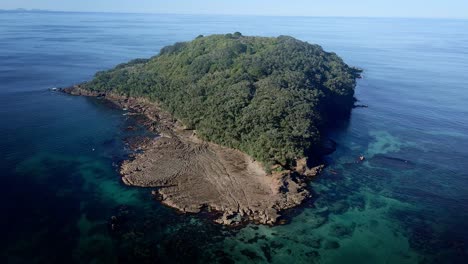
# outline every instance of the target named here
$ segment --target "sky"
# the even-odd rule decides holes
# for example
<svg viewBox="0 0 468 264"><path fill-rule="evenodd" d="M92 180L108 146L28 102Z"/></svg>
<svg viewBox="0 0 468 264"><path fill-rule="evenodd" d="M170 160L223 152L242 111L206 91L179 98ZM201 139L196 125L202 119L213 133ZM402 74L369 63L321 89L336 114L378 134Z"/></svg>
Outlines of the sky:
<svg viewBox="0 0 468 264"><path fill-rule="evenodd" d="M144 13L198 14L260 15L305 16L333 16L356 17L416 17L439 18L468 18L468 0L280 0L150 0L0 0L0 9L14 9L18 8L35 9L43 9L57 11L109 12Z"/></svg>

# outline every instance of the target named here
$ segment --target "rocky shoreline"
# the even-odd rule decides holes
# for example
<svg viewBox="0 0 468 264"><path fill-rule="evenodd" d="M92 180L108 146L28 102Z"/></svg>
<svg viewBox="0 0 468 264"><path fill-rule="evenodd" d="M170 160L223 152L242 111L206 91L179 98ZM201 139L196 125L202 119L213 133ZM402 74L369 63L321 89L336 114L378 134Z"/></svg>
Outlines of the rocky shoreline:
<svg viewBox="0 0 468 264"><path fill-rule="evenodd" d="M153 188L152 194L165 205L175 208L182 212L193 213L198 213L203 210L215 212L217 216L215 222L226 225L237 225L247 222L272 225L277 224L281 211L297 206L310 196L306 182L312 177L318 174L323 169L323 165L308 169L306 159L298 160L295 168L286 169L278 166L272 169L272 173L267 174L262 165L244 153L239 151L201 140L196 135L196 131L185 128L182 123L176 120L168 113L164 111L156 104L145 99L125 97L110 93L96 93L76 86L58 90L71 95L100 97L109 101L121 108L128 110L130 114L144 114L148 120L144 124L152 131L157 132L160 136L153 139L140 140L133 148L141 150L130 159L123 162L120 168L121 179L126 185Z"/></svg>

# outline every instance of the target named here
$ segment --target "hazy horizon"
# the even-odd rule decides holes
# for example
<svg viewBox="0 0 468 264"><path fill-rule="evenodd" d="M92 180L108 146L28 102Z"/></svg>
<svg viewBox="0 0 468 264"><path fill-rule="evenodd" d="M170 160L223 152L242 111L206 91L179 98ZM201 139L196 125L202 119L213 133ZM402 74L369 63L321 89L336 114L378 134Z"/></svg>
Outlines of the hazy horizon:
<svg viewBox="0 0 468 264"><path fill-rule="evenodd" d="M238 14L208 13L177 13L149 12L137 12L115 11L83 11L77 10L73 11L69 10L57 10L45 9L27 8L17 7L19 8L7 9L0 8L0 12L37 12L60 13L80 13L123 14L162 15L182 15L205 16L249 16L256 17L254 16L265 17L305 17L328 18L373 18L377 19L381 18L412 19L437 19L460 20L468 20L468 17L436 17L400 16L372 16L358 15L354 16L352 15L348 16L340 15L292 15L270 14Z"/></svg>
<svg viewBox="0 0 468 264"><path fill-rule="evenodd" d="M20 0L13 2L6 2L0 3L0 10L13 11L17 9L36 10L56 12L83 12L106 13L127 13L160 14L201 15L232 15L265 16L312 17L364 17L387 18L413 18L468 19L468 1L458 0L449 0L442 2L434 0L415 0L410 2L402 0L384 0L380 1L362 0L351 1L337 0L331 0L326 2L316 1L297 0L292 3L276 0L260 0L254 1L240 0L235 3L225 1L201 0L196 2L185 0L171 2L156 0L142 0L136 3L126 0L107 0L97 1L85 0L81 2L65 0L44 0L39 2L32 0Z"/></svg>

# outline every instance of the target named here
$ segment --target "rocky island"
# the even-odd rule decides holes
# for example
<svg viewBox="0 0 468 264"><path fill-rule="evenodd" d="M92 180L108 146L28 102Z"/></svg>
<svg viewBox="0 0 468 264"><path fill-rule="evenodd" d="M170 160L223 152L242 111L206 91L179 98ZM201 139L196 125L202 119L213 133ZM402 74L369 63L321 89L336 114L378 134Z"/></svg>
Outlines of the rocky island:
<svg viewBox="0 0 468 264"><path fill-rule="evenodd" d="M122 164L120 170L123 182L128 185L154 188L153 194L165 204L184 212L196 213L207 209L217 215L216 222L229 225L250 221L265 224L276 224L281 211L298 205L309 196L306 182L307 178L316 174L321 168L319 164L307 158L319 153L324 131L335 118L350 113L354 103L354 90L360 70L348 66L336 54L326 52L320 47L286 36L274 38L244 36L237 32L224 35L200 36L190 42L177 43L163 48L159 54L149 59L138 59L117 66L113 69L97 73L91 81L61 90L70 94L102 97L134 113L145 114L148 128L158 133L159 137L138 143L139 152Z"/></svg>

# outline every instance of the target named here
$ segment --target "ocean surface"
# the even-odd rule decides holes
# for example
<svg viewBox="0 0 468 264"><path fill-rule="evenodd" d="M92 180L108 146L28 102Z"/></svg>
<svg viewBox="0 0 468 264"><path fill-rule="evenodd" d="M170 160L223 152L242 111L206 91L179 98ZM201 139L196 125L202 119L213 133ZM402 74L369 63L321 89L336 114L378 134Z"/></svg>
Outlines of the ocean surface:
<svg viewBox="0 0 468 264"><path fill-rule="evenodd" d="M76 13L0 13L0 263L356 263L466 263L468 249L468 20L222 16ZM324 173L309 183L314 197L301 207L285 212L288 224L274 227L253 225L232 229L213 224L206 216L181 215L151 199L151 190L123 186L117 171L119 163L129 154L125 139L145 133L143 129L129 130L129 126L139 126L121 110L109 107L97 99L70 96L53 92L49 88L67 86L90 79L95 72L135 58L154 56L165 45L193 39L200 34L231 33L237 31L250 35L272 36L287 35L322 45L325 50L336 52L349 64L364 69L363 79L358 80L356 98L369 108L356 108L348 121L336 127L329 135L338 143L337 151L327 157L329 165ZM117 231L112 231L111 216L118 216ZM355 162L361 154L367 158L363 163Z"/></svg>

